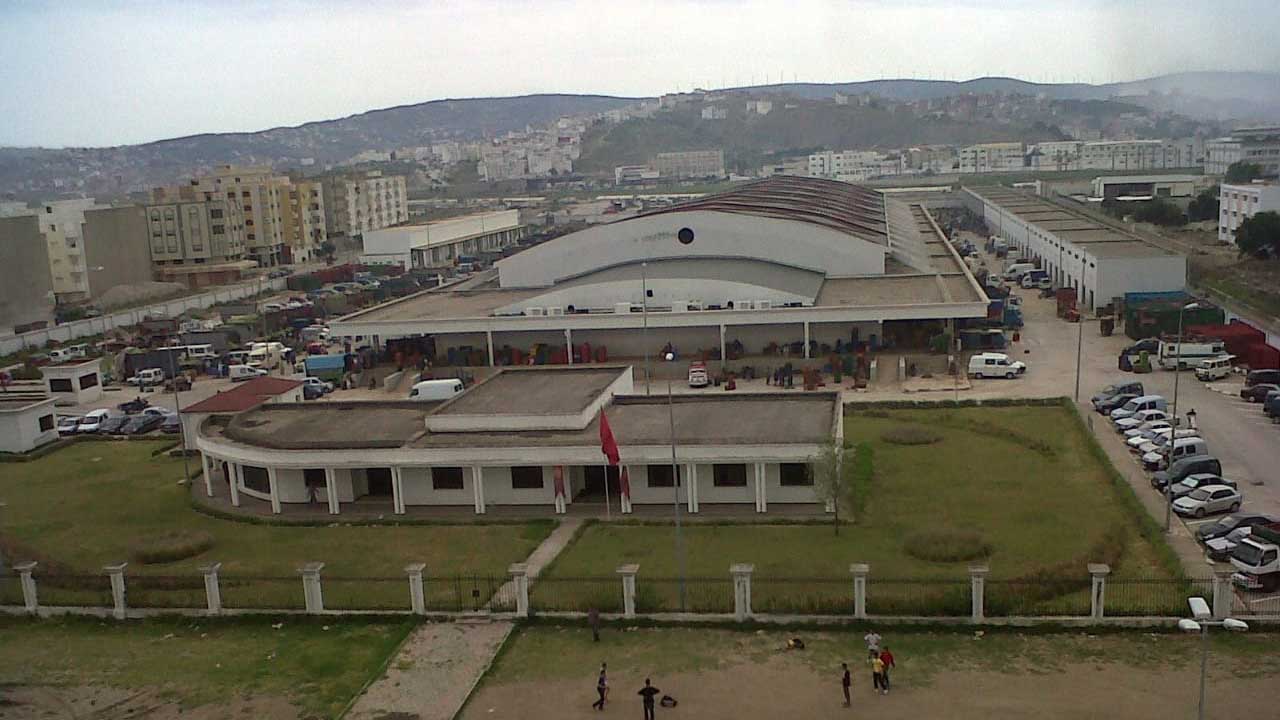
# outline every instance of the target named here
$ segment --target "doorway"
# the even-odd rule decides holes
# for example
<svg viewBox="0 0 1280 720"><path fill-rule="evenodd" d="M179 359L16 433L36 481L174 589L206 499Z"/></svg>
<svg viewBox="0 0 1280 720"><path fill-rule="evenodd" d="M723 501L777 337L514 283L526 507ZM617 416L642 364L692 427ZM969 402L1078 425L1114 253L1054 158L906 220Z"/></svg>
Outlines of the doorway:
<svg viewBox="0 0 1280 720"><path fill-rule="evenodd" d="M606 479L608 484L608 495L611 500L620 496L620 466L585 466L584 490L574 499L590 502L603 502L606 496L605 489Z"/></svg>
<svg viewBox="0 0 1280 720"><path fill-rule="evenodd" d="M365 471L368 484L368 495L378 497L391 497L393 494L392 473L390 468L385 467L369 468Z"/></svg>

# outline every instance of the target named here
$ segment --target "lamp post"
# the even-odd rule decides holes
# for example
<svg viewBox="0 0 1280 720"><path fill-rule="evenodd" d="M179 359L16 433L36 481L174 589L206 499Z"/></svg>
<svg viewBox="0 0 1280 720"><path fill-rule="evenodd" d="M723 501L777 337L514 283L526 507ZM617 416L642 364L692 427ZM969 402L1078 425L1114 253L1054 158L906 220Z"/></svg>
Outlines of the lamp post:
<svg viewBox="0 0 1280 720"><path fill-rule="evenodd" d="M647 330L647 262L641 262L642 295L642 342L644 350L644 359L646 388L646 395L651 395L651 379L650 359Z"/></svg>
<svg viewBox="0 0 1280 720"><path fill-rule="evenodd" d="M1226 618L1220 621L1211 621L1212 614L1206 599L1199 597L1192 597L1187 600L1193 616L1193 619L1180 619L1177 626L1185 632L1192 633L1198 632L1201 636L1201 666L1198 711L1199 720L1205 719L1208 647L1208 627L1221 627L1234 632L1245 632L1249 629L1247 623L1233 618Z"/></svg>
<svg viewBox="0 0 1280 720"><path fill-rule="evenodd" d="M1079 403L1079 396L1081 372L1082 348L1082 344L1084 317L1080 308L1083 304L1084 294L1084 279L1086 260L1083 251L1081 251L1081 277L1079 283L1077 310L1078 334L1074 397L1074 402Z"/></svg>
<svg viewBox="0 0 1280 720"><path fill-rule="evenodd" d="M672 477L673 481L676 536L676 548L678 567L678 583L679 605L680 611L684 613L686 606L686 588L685 584L686 562L682 533L680 492L680 478L678 469L673 397L672 388L672 381L669 375L667 386L668 391L667 395L668 403ZM664 361L674 361L675 355L672 351L664 354Z"/></svg>
<svg viewBox="0 0 1280 720"><path fill-rule="evenodd" d="M177 416L179 424L181 436L181 448L184 464L184 475L189 487L192 481L187 451L187 438L185 432L185 426L182 421L181 406L178 384L178 378L176 358L176 352L168 352L171 368L171 381L173 385L173 393L175 404L175 412Z"/></svg>
<svg viewBox="0 0 1280 720"><path fill-rule="evenodd" d="M1178 406L1179 384L1180 374L1182 370L1181 352L1184 341L1183 336L1183 323L1185 310L1196 309L1200 306L1195 302L1183 305L1179 310L1178 321L1177 346L1175 356L1175 375L1172 408L1173 421L1170 430L1170 437L1165 449L1166 460L1165 465L1166 472L1172 465L1172 454L1177 437L1177 430L1179 425ZM1171 527L1171 507L1172 503L1170 478L1166 477L1165 488L1166 507L1164 529L1167 534Z"/></svg>

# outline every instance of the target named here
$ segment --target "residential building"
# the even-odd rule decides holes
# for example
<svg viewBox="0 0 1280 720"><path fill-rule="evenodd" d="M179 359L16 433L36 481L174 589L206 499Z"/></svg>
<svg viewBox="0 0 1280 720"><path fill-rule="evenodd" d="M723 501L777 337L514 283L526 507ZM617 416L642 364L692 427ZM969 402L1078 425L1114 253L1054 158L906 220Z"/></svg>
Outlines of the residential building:
<svg viewBox="0 0 1280 720"><path fill-rule="evenodd" d="M760 177L770 177L776 175L807 176L809 172L809 163L807 157L797 157L795 158L785 158L762 166L760 173Z"/></svg>
<svg viewBox="0 0 1280 720"><path fill-rule="evenodd" d="M402 175L384 175L379 171L369 171L364 173L331 175L322 177L323 197L322 208L325 214L326 229L330 238L357 238L370 231L400 224L408 220L408 203L406 178Z"/></svg>
<svg viewBox="0 0 1280 720"><path fill-rule="evenodd" d="M528 173L528 159L525 151L506 147L487 149L482 158L477 164L477 173L483 182L497 182L505 180L518 179L525 177Z"/></svg>
<svg viewBox="0 0 1280 720"><path fill-rule="evenodd" d="M1280 176L1280 126L1241 128L1234 131L1232 137L1240 141L1240 161L1260 166L1263 176L1270 177Z"/></svg>
<svg viewBox="0 0 1280 720"><path fill-rule="evenodd" d="M569 153L569 148L574 147L571 143L567 143L562 147L529 149L526 158L528 175L532 177L541 177L570 175L573 171L572 160Z"/></svg>
<svg viewBox="0 0 1280 720"><path fill-rule="evenodd" d="M1093 197L1108 200L1120 198L1188 198L1193 196L1202 176L1166 174L1161 175L1127 176L1103 176L1092 179Z"/></svg>
<svg viewBox="0 0 1280 720"><path fill-rule="evenodd" d="M726 109L714 106L707 106L702 109L701 114L701 118L704 120L722 120L726 119L728 114Z"/></svg>
<svg viewBox="0 0 1280 720"><path fill-rule="evenodd" d="M282 264L286 259L282 215L288 206L288 193L291 183L287 177L275 175L269 166L236 166L228 165L217 168L212 175L194 178L189 182L195 197L205 199L220 198L239 205L243 221L243 242L245 258L255 261L261 268Z"/></svg>
<svg viewBox="0 0 1280 720"><path fill-rule="evenodd" d="M1029 156L1033 167L1038 170L1059 171L1076 170L1080 169L1082 141L1051 141L1036 144L1030 148Z"/></svg>
<svg viewBox="0 0 1280 720"><path fill-rule="evenodd" d="M1084 143L1081 152L1081 169L1108 170L1143 170L1165 168L1164 141L1158 140L1124 140L1122 141L1101 141Z"/></svg>
<svg viewBox="0 0 1280 720"><path fill-rule="evenodd" d="M12 389L0 395L0 453L25 453L57 439L54 399L40 392L23 389Z"/></svg>
<svg viewBox="0 0 1280 720"><path fill-rule="evenodd" d="M41 231L48 245L48 255L55 296L58 304L86 300L90 295L82 235L86 210L108 206L97 204L93 198L83 198L43 203L36 211Z"/></svg>
<svg viewBox="0 0 1280 720"><path fill-rule="evenodd" d="M0 335L24 332L35 327L42 327L54 318L55 294L49 259L49 246L36 215L32 213L10 217L0 217L0 265L4 270L4 281L0 283Z"/></svg>
<svg viewBox="0 0 1280 720"><path fill-rule="evenodd" d="M615 185L619 185L634 184L659 180L659 172L646 165L633 165L631 166L618 166L614 168L615 176Z"/></svg>
<svg viewBox="0 0 1280 720"><path fill-rule="evenodd" d="M1220 214L1218 232L1218 239L1222 242L1235 243L1235 232L1242 222L1260 212L1280 212L1280 184L1273 182L1254 182L1243 184L1234 184L1222 183L1220 190Z"/></svg>
<svg viewBox="0 0 1280 720"><path fill-rule="evenodd" d="M1020 143L987 143L963 147L959 151L959 173L979 173L1019 171L1025 169L1024 146Z"/></svg>
<svg viewBox="0 0 1280 720"><path fill-rule="evenodd" d="M151 255L157 279L170 282L180 282L194 289L238 280L243 272L257 265L247 257L244 210L239 198L227 198L224 191L199 190L191 185L153 189L152 201L145 206Z"/></svg>
<svg viewBox="0 0 1280 720"><path fill-rule="evenodd" d="M1231 137L1226 137L1205 141L1205 156L1204 171L1206 175L1225 175L1229 167L1243 159L1243 140Z"/></svg>
<svg viewBox="0 0 1280 720"><path fill-rule="evenodd" d="M322 184L318 181L294 179L280 186L280 196L283 201L280 213L280 226L283 239L283 261L287 263L304 263L312 261L319 251L320 245L325 242L328 236Z"/></svg>
<svg viewBox="0 0 1280 720"><path fill-rule="evenodd" d="M752 100L747 102L747 110L748 114L766 115L770 113L773 108L773 102L769 100Z"/></svg>
<svg viewBox="0 0 1280 720"><path fill-rule="evenodd" d="M906 168L921 173L944 174L954 172L956 168L957 158L957 153L954 148L947 146L923 146L909 148L904 152Z"/></svg>
<svg viewBox="0 0 1280 720"><path fill-rule="evenodd" d="M723 178L725 174L723 150L699 150L693 151L658 153L652 164L662 178L683 179L712 178Z"/></svg>
<svg viewBox="0 0 1280 720"><path fill-rule="evenodd" d="M113 287L145 283L153 280L153 266L150 252L147 214L144 207L136 205L92 209L85 212L85 222L82 229L82 243L88 299L96 298Z"/></svg>
<svg viewBox="0 0 1280 720"><path fill-rule="evenodd" d="M808 176L832 179L842 179L846 178L862 180L878 175L882 156L880 152L847 150L839 152L827 151L811 154L808 160Z"/></svg>
<svg viewBox="0 0 1280 720"><path fill-rule="evenodd" d="M526 236L528 227L519 223L519 210L502 210L373 230L364 233L362 262L370 264L396 264L406 268L442 268L456 264L460 257L499 252Z"/></svg>

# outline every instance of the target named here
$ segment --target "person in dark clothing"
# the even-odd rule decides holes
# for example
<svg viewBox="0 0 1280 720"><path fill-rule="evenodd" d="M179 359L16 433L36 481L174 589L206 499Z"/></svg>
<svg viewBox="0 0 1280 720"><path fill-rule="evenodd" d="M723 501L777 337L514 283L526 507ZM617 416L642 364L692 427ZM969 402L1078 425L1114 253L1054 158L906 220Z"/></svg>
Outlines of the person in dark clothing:
<svg viewBox="0 0 1280 720"><path fill-rule="evenodd" d="M850 695L851 687L851 674L846 662L842 664L842 687L844 698L843 707L851 707L851 699Z"/></svg>
<svg viewBox="0 0 1280 720"><path fill-rule="evenodd" d="M599 642L600 638L599 630L600 628L600 622L599 613L597 609L593 607L588 610L588 622L592 632L594 642Z"/></svg>
<svg viewBox="0 0 1280 720"><path fill-rule="evenodd" d="M597 701L592 704L593 709L603 710L607 695L608 690L607 675L607 664L602 663L598 678L596 689L599 697Z"/></svg>
<svg viewBox="0 0 1280 720"><path fill-rule="evenodd" d="M661 693L659 689L652 686L649 678L646 678L644 687L637 692L642 697L644 720L654 720L655 716L655 696Z"/></svg>
<svg viewBox="0 0 1280 720"><path fill-rule="evenodd" d="M886 645L881 652L879 657L883 664L882 677L882 681L883 689L885 694L889 693L890 683L890 670L896 667L896 663L894 657Z"/></svg>

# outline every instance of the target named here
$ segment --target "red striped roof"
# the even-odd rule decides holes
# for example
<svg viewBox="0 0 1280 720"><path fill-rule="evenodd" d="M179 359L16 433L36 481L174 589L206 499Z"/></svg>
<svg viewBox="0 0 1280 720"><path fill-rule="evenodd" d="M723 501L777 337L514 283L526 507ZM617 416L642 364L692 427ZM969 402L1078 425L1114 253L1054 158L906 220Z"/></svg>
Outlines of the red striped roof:
<svg viewBox="0 0 1280 720"><path fill-rule="evenodd" d="M302 381L293 379L269 376L261 376L245 382L229 390L220 392L215 395L183 408L183 412L206 413L236 413L251 409L274 397L280 396L302 385Z"/></svg>

